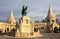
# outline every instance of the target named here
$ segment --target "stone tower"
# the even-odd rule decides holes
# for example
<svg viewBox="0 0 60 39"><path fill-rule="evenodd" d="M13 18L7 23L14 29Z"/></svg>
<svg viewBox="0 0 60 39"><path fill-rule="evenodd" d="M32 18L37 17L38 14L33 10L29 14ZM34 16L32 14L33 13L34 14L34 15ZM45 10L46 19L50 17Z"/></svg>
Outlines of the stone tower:
<svg viewBox="0 0 60 39"><path fill-rule="evenodd" d="M48 14L45 20L46 20L47 26L47 31L50 32L54 32L55 30L54 31L55 26L58 30L59 28L59 26L56 21L56 18L53 12L51 4L49 8ZM59 30L56 31L57 33L58 31Z"/></svg>
<svg viewBox="0 0 60 39"><path fill-rule="evenodd" d="M27 32L31 32L31 30L30 19L28 16L23 16L23 19L21 19L19 25L20 23L20 31L25 33L25 32L29 33ZM22 22L22 20L23 20L23 21Z"/></svg>
<svg viewBox="0 0 60 39"><path fill-rule="evenodd" d="M46 18L46 22L50 24L55 23L56 22L56 18L53 12L51 4L48 11L48 14Z"/></svg>
<svg viewBox="0 0 60 39"><path fill-rule="evenodd" d="M12 10L8 20L8 23L12 24L16 24L16 22L14 18L13 12Z"/></svg>

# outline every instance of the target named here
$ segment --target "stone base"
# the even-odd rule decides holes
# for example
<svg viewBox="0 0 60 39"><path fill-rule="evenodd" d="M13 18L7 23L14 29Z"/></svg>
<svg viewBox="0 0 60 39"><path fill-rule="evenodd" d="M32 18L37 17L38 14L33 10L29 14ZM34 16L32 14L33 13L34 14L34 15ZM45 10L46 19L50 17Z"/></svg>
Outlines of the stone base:
<svg viewBox="0 0 60 39"><path fill-rule="evenodd" d="M33 38L42 37L44 35L40 35L38 36L28 36L30 37L26 36L28 37L22 37L18 36L15 38Z"/></svg>
<svg viewBox="0 0 60 39"><path fill-rule="evenodd" d="M14 37L21 38L31 38L42 37L42 35L40 33L36 32L32 33L16 33L16 36Z"/></svg>

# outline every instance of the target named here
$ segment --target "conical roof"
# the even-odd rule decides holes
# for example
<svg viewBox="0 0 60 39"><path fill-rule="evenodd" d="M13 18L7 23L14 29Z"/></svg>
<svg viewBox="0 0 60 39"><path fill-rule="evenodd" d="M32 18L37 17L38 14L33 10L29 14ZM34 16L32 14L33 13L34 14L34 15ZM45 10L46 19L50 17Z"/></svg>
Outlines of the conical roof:
<svg viewBox="0 0 60 39"><path fill-rule="evenodd" d="M51 18L57 19L56 18L53 12L52 7L50 4L48 14L46 18L46 19Z"/></svg>
<svg viewBox="0 0 60 39"><path fill-rule="evenodd" d="M13 11L11 11L11 13L9 17L9 22L12 22L10 21L16 22L14 18Z"/></svg>
<svg viewBox="0 0 60 39"><path fill-rule="evenodd" d="M11 11L10 18L14 19L13 11Z"/></svg>

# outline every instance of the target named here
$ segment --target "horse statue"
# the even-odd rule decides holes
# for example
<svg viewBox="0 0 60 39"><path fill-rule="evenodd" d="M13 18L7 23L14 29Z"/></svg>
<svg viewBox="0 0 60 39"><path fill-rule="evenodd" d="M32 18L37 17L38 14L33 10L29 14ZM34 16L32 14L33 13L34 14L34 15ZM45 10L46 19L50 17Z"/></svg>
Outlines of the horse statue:
<svg viewBox="0 0 60 39"><path fill-rule="evenodd" d="M23 6L22 9L22 17L25 16L26 16L27 12L27 6Z"/></svg>

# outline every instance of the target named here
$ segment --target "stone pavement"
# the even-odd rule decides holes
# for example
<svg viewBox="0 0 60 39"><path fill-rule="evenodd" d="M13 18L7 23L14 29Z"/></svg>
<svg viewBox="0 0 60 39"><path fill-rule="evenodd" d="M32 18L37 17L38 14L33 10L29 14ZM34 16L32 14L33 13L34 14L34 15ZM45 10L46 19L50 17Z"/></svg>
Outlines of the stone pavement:
<svg viewBox="0 0 60 39"><path fill-rule="evenodd" d="M3 36L0 35L0 39L60 39L60 33L40 33L44 36L37 38L15 38Z"/></svg>

